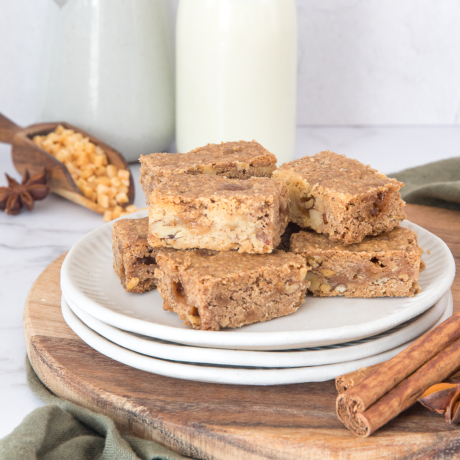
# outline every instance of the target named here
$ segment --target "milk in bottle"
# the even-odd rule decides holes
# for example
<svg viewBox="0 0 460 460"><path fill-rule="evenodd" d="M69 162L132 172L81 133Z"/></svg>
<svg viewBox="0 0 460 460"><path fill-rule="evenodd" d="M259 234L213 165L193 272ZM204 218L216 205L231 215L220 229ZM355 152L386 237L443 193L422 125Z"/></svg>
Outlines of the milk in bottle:
<svg viewBox="0 0 460 460"><path fill-rule="evenodd" d="M185 152L208 143L219 143L223 141L256 140L278 157L278 165L293 158L295 140L296 54L297 31L295 0L180 0L178 8L176 47L176 109L177 147L179 152Z"/></svg>

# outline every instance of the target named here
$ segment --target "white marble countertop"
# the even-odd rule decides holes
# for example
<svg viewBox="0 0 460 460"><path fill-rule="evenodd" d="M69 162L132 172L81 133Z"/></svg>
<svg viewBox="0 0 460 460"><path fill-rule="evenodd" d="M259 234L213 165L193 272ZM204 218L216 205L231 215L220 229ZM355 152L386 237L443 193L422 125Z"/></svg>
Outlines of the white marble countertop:
<svg viewBox="0 0 460 460"><path fill-rule="evenodd" d="M103 224L102 217L52 194L45 201L37 202L34 212L23 212L17 216L8 216L0 211L0 411L0 439L11 432L28 413L43 404L32 394L26 383L24 359L26 353L22 324L23 307L29 290L36 278L53 260L66 251L80 238L91 230ZM327 149L355 158L384 172L388 173L438 160L460 155L460 126L428 127L301 127L297 131L297 157ZM0 143L0 171L18 177L10 158L10 146ZM136 181L136 206L145 207L143 194L138 183L139 167L135 164L132 168ZM2 174L0 178L0 186L6 184Z"/></svg>

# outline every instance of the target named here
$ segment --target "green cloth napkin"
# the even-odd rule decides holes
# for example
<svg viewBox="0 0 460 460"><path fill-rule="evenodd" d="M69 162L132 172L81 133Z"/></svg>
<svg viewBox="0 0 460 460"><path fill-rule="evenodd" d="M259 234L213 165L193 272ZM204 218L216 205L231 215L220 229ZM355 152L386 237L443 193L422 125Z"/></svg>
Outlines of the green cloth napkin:
<svg viewBox="0 0 460 460"><path fill-rule="evenodd" d="M33 393L47 405L31 412L11 434L0 440L0 460L7 460L151 460L178 460L187 458L173 452L157 443L126 435L121 435L110 418L55 396L40 380L35 373L27 356L26 361L27 381Z"/></svg>
<svg viewBox="0 0 460 460"><path fill-rule="evenodd" d="M406 184L401 190L401 195L404 200L409 203L439 207L460 211L460 157L444 160L417 167L404 170L400 172L388 175Z"/></svg>

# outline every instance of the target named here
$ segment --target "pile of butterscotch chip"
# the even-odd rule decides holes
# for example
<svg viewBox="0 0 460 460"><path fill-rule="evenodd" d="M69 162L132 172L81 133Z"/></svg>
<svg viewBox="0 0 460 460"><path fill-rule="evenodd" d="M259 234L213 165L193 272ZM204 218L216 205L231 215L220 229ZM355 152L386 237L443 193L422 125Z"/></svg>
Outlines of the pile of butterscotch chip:
<svg viewBox="0 0 460 460"><path fill-rule="evenodd" d="M104 214L104 220L108 221L137 211L137 207L133 204L124 208L121 206L129 202L128 193L130 178L130 170L118 169L114 164L108 164L108 159L103 149L95 144L78 132L59 125L55 130L47 135L38 135L33 138L34 143L65 165L76 184L86 197L106 210Z"/></svg>

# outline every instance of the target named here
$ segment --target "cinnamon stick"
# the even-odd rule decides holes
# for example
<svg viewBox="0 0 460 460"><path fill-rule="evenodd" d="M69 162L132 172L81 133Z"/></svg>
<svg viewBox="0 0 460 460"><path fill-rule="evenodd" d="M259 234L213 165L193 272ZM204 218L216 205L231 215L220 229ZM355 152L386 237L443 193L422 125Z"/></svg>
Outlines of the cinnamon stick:
<svg viewBox="0 0 460 460"><path fill-rule="evenodd" d="M337 400L337 412L340 419L351 431L360 436L367 436L414 403L417 399L428 387L445 379L460 369L460 342L456 342L460 337L460 312L420 338L392 359L382 364L353 387L340 394Z"/></svg>
<svg viewBox="0 0 460 460"><path fill-rule="evenodd" d="M373 372L383 364L379 363L368 367L364 367L359 369L340 376L336 377L335 381L338 394L341 394L357 385L358 383ZM454 384L460 384L460 373L458 372L447 379L445 383Z"/></svg>
<svg viewBox="0 0 460 460"><path fill-rule="evenodd" d="M399 384L365 411L360 411L356 399L349 396L347 391L337 398L337 412L342 422L354 433L359 436L365 437L370 435L400 413L415 403L420 396L432 385L447 378L460 369L460 338L429 361L410 376ZM354 389L359 389L357 385Z"/></svg>
<svg viewBox="0 0 460 460"><path fill-rule="evenodd" d="M338 394L342 394L349 389L355 386L362 380L373 372L383 364L379 363L368 367L364 367L359 369L340 376L336 377L335 381ZM458 372L451 376L444 382L436 384L430 388L434 388L439 385L447 385L450 387L455 386L460 384L460 373ZM420 399L419 402L423 403Z"/></svg>
<svg viewBox="0 0 460 460"><path fill-rule="evenodd" d="M357 370L337 377L335 381L337 391L340 394L355 386L362 380L373 372L383 364L379 363L368 367L364 367Z"/></svg>

